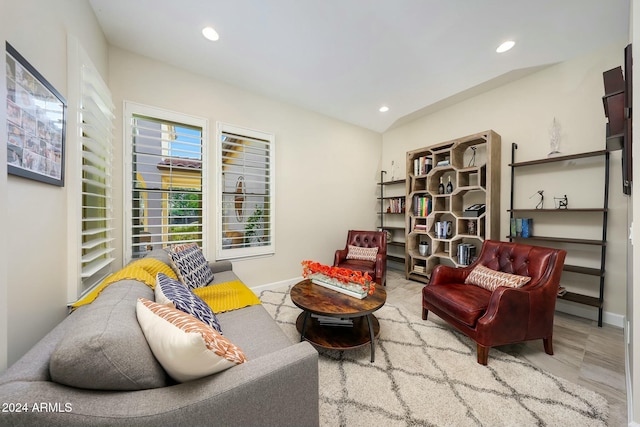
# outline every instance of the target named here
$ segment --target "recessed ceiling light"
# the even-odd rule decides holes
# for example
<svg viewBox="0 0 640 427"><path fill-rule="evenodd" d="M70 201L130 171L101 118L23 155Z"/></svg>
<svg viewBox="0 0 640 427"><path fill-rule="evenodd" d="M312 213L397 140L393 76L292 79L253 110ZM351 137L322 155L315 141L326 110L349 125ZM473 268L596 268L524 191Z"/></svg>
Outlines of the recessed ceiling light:
<svg viewBox="0 0 640 427"><path fill-rule="evenodd" d="M207 26L209 27L205 27L202 31L203 36L209 40L213 41L217 41L219 39L219 35L213 27Z"/></svg>
<svg viewBox="0 0 640 427"><path fill-rule="evenodd" d="M511 49L515 44L515 42L511 40L507 41L506 41L499 46L496 50L497 53L503 53Z"/></svg>
<svg viewBox="0 0 640 427"><path fill-rule="evenodd" d="M387 106L381 106L379 109L379 111L384 113L385 112L389 111L389 107Z"/></svg>

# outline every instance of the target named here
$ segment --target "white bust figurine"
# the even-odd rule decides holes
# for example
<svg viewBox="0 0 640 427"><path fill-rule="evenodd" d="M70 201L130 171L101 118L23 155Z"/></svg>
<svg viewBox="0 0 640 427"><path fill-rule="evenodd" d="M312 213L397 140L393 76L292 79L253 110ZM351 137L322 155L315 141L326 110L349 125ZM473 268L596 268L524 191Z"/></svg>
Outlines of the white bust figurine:
<svg viewBox="0 0 640 427"><path fill-rule="evenodd" d="M560 127L555 117L554 118L549 132L550 138L550 152L547 157L551 157L560 153L559 149L560 139Z"/></svg>

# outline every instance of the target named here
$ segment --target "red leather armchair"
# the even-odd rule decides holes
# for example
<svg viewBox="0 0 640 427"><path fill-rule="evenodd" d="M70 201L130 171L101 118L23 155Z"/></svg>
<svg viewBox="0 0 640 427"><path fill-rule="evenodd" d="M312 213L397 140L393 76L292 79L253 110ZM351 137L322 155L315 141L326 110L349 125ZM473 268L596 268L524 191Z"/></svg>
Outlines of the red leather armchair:
<svg viewBox="0 0 640 427"><path fill-rule="evenodd" d="M336 266L369 273L374 280L379 285L386 285L386 249L387 245L386 232L349 230L345 249L337 250L335 254L334 262L334 266ZM375 261L352 259L347 259L349 245L367 248L378 247Z"/></svg>
<svg viewBox="0 0 640 427"><path fill-rule="evenodd" d="M477 259L470 267L456 268L443 265L436 266L432 272L430 282L422 290L422 319L427 320L428 312L432 312L472 339L477 343L477 362L487 366L489 349L494 346L503 345L542 338L546 354L553 355L552 340L554 315L559 283L567 251L523 244L486 240ZM476 265L483 265L493 270L524 276L528 276L532 279L519 289L501 286L492 292L473 284L465 284L465 280Z"/></svg>

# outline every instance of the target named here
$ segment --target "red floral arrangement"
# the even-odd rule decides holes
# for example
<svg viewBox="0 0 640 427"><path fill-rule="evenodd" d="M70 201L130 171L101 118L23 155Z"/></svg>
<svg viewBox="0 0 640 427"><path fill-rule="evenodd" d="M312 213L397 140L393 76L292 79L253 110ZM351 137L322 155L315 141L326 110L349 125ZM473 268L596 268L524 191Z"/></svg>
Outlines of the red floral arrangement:
<svg viewBox="0 0 640 427"><path fill-rule="evenodd" d="M301 263L303 267L303 277L307 279L309 275L316 274L321 274L335 279L343 283L351 283L360 284L363 290L368 291L369 296L373 294L375 289L375 283L369 274L349 269L324 265L320 263L308 260L306 260Z"/></svg>

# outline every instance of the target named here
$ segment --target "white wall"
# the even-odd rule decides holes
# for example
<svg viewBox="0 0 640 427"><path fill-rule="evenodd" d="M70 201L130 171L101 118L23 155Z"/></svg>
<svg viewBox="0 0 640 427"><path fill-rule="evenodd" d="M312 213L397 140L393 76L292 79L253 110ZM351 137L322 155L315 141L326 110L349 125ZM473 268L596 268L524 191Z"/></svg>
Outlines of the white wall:
<svg viewBox="0 0 640 427"><path fill-rule="evenodd" d="M351 228L373 229L376 224L376 184L381 153L381 135L358 127L256 95L114 47L109 50L109 82L117 112L114 182L115 212L122 212L122 185L122 109L124 100L206 118L209 122L209 152L215 152L215 125L217 121L275 134L276 255L272 256L234 261L234 270L250 287L287 280L301 276L301 260L312 259L325 263L332 263L335 250L345 246L347 230ZM215 217L212 211L208 218L213 234L207 245L212 249L216 243ZM214 195L216 175L212 174L209 181L210 195ZM122 248L120 239L116 258L121 258ZM206 252L211 259L216 250L210 249ZM116 229L123 230L124 225L117 221Z"/></svg>
<svg viewBox="0 0 640 427"><path fill-rule="evenodd" d="M564 154L601 150L605 147L605 118L602 104L603 88L602 72L623 64L623 51L626 41L622 41L614 46L562 63L551 66L519 80L484 93L384 133L382 164L389 165L394 160L404 166L405 151L490 129L496 131L502 139L501 212L501 236L508 236L509 214L505 211L509 208L511 143L518 143L517 160L521 161L547 157L549 151L549 129L555 116L559 122L562 134L560 149ZM610 179L609 219L605 295L605 311L610 315L604 320L621 325L626 309L626 249L627 199L621 192L620 151L612 155ZM569 195L569 205L576 207L582 202L580 195L591 194L597 199L592 206L602 205L602 190L594 189L578 180L563 187ZM550 187L546 187L545 207L552 207L554 193ZM536 191L522 190L519 195L525 200ZM587 310L587 314L596 314L595 309L579 305L578 310ZM564 308L561 301L558 308Z"/></svg>
<svg viewBox="0 0 640 427"><path fill-rule="evenodd" d="M627 348L628 352L627 357L628 369L627 376L628 382L627 399L629 403L629 419L630 425L640 426L640 350L637 345L640 341L640 310L636 309L640 306L640 261L638 257L640 250L640 197L633 197L631 209L632 215L632 232L631 236L633 247L630 258L631 262L629 268L632 277L627 282L629 286L628 293L628 319L630 328L626 331L630 344ZM631 37L633 48L633 58L640 58L640 0L633 0L631 10ZM638 185L640 185L640 156L638 152L640 141L640 133L638 126L634 126L633 135L634 156L633 169L633 182L632 191L634 196L638 196ZM632 108L634 123L640 123L640 99L636 88ZM640 70L639 61L635 59L632 82L640 82Z"/></svg>
<svg viewBox="0 0 640 427"><path fill-rule="evenodd" d="M67 194L67 186L62 188L6 174L6 149L0 155L0 223L5 224L0 252L0 350L0 370L13 363L65 316L66 312ZM107 45L88 2L81 0L58 0L54 2L43 0L25 0L15 1L1 0L0 5L0 40L6 40L25 58L66 98L67 94L67 55L66 42L67 34L74 34L80 39L102 73L106 76ZM5 136L6 114L3 102L0 130ZM1 61L3 89L5 78L5 54ZM0 99L5 100L6 95L3 91Z"/></svg>

